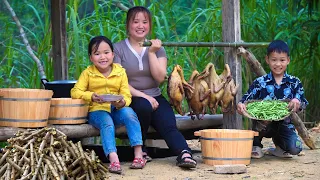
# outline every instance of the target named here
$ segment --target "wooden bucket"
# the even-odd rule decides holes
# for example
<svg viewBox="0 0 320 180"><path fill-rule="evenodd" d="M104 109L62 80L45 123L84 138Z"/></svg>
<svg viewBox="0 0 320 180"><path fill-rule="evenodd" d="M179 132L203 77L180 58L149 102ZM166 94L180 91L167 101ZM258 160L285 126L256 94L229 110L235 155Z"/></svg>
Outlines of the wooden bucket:
<svg viewBox="0 0 320 180"><path fill-rule="evenodd" d="M12 88L4 88L0 90L0 126L24 127L31 128L43 127L47 126L50 107L50 103L53 93L54 92L50 90L36 89Z"/></svg>
<svg viewBox="0 0 320 180"><path fill-rule="evenodd" d="M210 165L218 165L239 164L243 164L247 165L250 164L252 147L253 143L253 137L259 133L249 130L222 129L206 129L204 130L197 131L193 134L196 136L200 136L202 156L204 163Z"/></svg>
<svg viewBox="0 0 320 180"><path fill-rule="evenodd" d="M85 101L81 99L63 98L52 98L50 108L49 120L49 124L81 124L86 122L87 118L88 110L88 106L85 102Z"/></svg>

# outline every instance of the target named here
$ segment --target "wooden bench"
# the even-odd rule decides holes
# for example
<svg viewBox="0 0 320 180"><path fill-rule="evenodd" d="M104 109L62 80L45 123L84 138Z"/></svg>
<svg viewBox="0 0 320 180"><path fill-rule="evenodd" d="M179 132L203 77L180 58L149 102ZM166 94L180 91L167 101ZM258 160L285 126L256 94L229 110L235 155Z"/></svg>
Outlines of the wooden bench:
<svg viewBox="0 0 320 180"><path fill-rule="evenodd" d="M193 134L194 131L202 129L214 128L221 127L223 123L223 114L209 115L206 114L203 120L199 120L197 119L193 120L188 116L184 116L176 115L177 125L178 129L182 132L186 139L193 139L195 138ZM99 136L99 130L88 124L82 124L78 125L49 125L61 131L66 134L70 138L74 138L79 139L89 137ZM19 131L25 131L25 128L7 127L0 127L0 142L5 141L9 138L14 137L15 133ZM116 136L120 138L126 138L126 131L124 126L123 126L116 129ZM161 139L158 133L151 127L148 132L149 133L148 138L153 139Z"/></svg>

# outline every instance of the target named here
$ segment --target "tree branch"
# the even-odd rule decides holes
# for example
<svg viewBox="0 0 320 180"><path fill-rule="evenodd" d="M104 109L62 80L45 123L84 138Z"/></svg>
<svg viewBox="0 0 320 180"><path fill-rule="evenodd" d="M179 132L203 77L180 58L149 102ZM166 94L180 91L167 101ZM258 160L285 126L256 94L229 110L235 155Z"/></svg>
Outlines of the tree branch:
<svg viewBox="0 0 320 180"><path fill-rule="evenodd" d="M24 44L25 44L27 50L30 55L35 62L36 62L41 78L46 78L43 67L40 60L39 60L33 52L32 48L31 48L26 36L26 35L19 20L14 11L10 5L7 1L8 0L3 0L4 3L9 11L11 15L14 20L15 21L20 33L22 39Z"/></svg>

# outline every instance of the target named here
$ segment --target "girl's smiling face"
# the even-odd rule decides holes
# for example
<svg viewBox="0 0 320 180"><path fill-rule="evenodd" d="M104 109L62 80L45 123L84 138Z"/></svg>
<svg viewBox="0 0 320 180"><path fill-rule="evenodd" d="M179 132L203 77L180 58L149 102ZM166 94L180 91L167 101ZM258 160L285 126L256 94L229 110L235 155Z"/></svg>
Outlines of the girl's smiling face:
<svg viewBox="0 0 320 180"><path fill-rule="evenodd" d="M114 56L114 54L108 43L107 43L103 41L99 44L97 44L92 47L92 51L93 51L97 48L94 47L98 46L97 50L96 51L91 53L90 58L91 61L101 73L105 73L109 71L112 67L113 60Z"/></svg>
<svg viewBox="0 0 320 180"><path fill-rule="evenodd" d="M266 56L266 61L270 68L274 76L283 76L287 68L287 66L290 62L290 58L288 57L287 53L281 52L282 53L275 52L273 52L268 55L270 56Z"/></svg>
<svg viewBox="0 0 320 180"><path fill-rule="evenodd" d="M150 30L150 23L146 13L140 12L138 12L134 18L130 20L128 31L129 29L129 36L135 39L140 40L144 40L145 38L148 34Z"/></svg>

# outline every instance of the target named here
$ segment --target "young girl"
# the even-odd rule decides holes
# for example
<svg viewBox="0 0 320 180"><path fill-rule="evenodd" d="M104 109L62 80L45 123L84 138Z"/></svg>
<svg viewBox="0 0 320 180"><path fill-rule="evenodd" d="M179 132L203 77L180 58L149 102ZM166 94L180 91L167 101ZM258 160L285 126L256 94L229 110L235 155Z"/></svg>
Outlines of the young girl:
<svg viewBox="0 0 320 180"><path fill-rule="evenodd" d="M167 71L167 59L165 51L161 44L161 40L150 40L152 43L151 47L141 47L140 43L144 41L151 30L151 14L147 8L140 6L136 6L129 9L127 13L127 19L126 23L128 38L115 44L115 62L119 63L126 69L130 86L130 91L132 95L132 102L130 106L138 115L141 126L143 140L147 139L146 138L149 126L151 126L160 133L162 137L166 142L169 148L177 155L177 166L184 168L195 168L197 163L193 157L190 149L185 139L177 128L175 115L169 103L161 93L159 86L165 79ZM145 157L148 157L145 152Z"/></svg>
<svg viewBox="0 0 320 180"><path fill-rule="evenodd" d="M113 51L113 46L110 40L103 36L98 36L91 39L88 48L88 52L90 60L93 64L85 69L81 74L77 82L71 92L71 97L84 99L90 103L88 118L88 123L99 129L105 154L110 160L109 171L112 173L116 173L120 174L122 171L117 153L115 138L115 126L120 125L125 125L131 146L134 147L134 153L135 157L130 167L134 169L142 169L145 165L145 161L142 156L142 138L140 125L136 114L129 106L131 102L131 96L128 84L128 80L125 70L119 65L113 63L114 54ZM100 95L104 94L123 95L122 99L118 101L105 101Z"/></svg>

